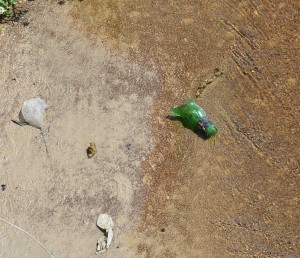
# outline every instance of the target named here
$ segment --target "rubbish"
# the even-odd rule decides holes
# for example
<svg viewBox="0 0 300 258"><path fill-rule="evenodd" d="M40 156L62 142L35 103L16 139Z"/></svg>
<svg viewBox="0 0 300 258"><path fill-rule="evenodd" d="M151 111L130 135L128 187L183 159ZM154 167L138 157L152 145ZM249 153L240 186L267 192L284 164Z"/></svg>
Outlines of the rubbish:
<svg viewBox="0 0 300 258"><path fill-rule="evenodd" d="M24 122L26 122L30 125L36 127L40 129L42 127L43 123L43 115L44 111L47 107L45 101L39 98L35 98L29 100L25 102L21 110L20 115L20 121L19 125L24 125Z"/></svg>
<svg viewBox="0 0 300 258"><path fill-rule="evenodd" d="M87 149L87 154L88 158L92 158L97 152L96 146L94 142L91 142L89 147Z"/></svg>
<svg viewBox="0 0 300 258"><path fill-rule="evenodd" d="M95 254L102 253L106 252L107 251L106 247L106 243L105 236L101 236L97 242L96 250Z"/></svg>
<svg viewBox="0 0 300 258"><path fill-rule="evenodd" d="M106 214L100 214L97 221L97 226L104 230L105 230L105 234L98 239L96 250L96 254L106 252L110 246L113 238L113 229L114 223L110 215Z"/></svg>
<svg viewBox="0 0 300 258"><path fill-rule="evenodd" d="M114 223L110 215L106 214L100 214L97 221L97 226L98 226L103 229L108 230L112 228L113 228L114 224Z"/></svg>
<svg viewBox="0 0 300 258"><path fill-rule="evenodd" d="M193 131L202 130L203 130L208 137L215 136L218 130L216 126L208 119L204 110L192 99L190 99L187 103L181 106L174 108L170 110L171 114L175 116L173 118L177 119L181 121L185 127L192 129Z"/></svg>
<svg viewBox="0 0 300 258"><path fill-rule="evenodd" d="M107 235L107 239L106 248L108 249L112 241L113 237L113 230L112 229L108 229Z"/></svg>

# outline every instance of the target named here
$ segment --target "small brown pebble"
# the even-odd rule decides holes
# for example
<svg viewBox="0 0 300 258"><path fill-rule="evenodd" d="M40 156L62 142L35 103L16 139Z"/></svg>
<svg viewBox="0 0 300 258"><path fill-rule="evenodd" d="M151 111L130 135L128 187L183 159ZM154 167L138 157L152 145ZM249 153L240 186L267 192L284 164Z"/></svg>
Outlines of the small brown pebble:
<svg viewBox="0 0 300 258"><path fill-rule="evenodd" d="M4 191L7 189L7 185L6 184L2 184L1 186L1 190Z"/></svg>
<svg viewBox="0 0 300 258"><path fill-rule="evenodd" d="M219 68L215 68L214 71L214 75L216 78L222 76L223 74L223 70L222 72Z"/></svg>
<svg viewBox="0 0 300 258"><path fill-rule="evenodd" d="M87 154L88 158L92 158L97 152L96 146L94 142L91 142L89 147L87 149Z"/></svg>
<svg viewBox="0 0 300 258"><path fill-rule="evenodd" d="M160 232L161 230L161 232L165 232L165 228L161 228Z"/></svg>

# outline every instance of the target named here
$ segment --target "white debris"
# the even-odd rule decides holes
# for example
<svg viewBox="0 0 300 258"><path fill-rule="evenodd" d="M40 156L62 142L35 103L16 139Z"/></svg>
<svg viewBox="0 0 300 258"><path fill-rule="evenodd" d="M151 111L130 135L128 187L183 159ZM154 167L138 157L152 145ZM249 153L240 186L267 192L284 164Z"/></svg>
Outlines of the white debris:
<svg viewBox="0 0 300 258"><path fill-rule="evenodd" d="M97 221L97 226L98 226L103 229L107 230L113 228L114 224L112 219L110 215L106 214L100 214Z"/></svg>
<svg viewBox="0 0 300 258"><path fill-rule="evenodd" d="M107 233L107 239L106 248L108 249L112 241L113 237L113 230L111 229L109 229Z"/></svg>
<svg viewBox="0 0 300 258"><path fill-rule="evenodd" d="M104 230L105 230L105 234L102 236L100 238L97 243L96 252L96 254L105 252L106 251L107 251L111 244L113 237L113 229L114 223L110 215L106 214L100 214L97 221L97 226Z"/></svg>
<svg viewBox="0 0 300 258"><path fill-rule="evenodd" d="M103 236L100 237L97 243L96 250L96 254L101 253L103 253L107 251L106 246L107 246L104 234Z"/></svg>
<svg viewBox="0 0 300 258"><path fill-rule="evenodd" d="M30 125L39 128L41 128L43 124L43 115L44 111L47 107L45 101L39 98L35 98L29 100L25 102L21 110L20 115L20 120L24 122L26 122Z"/></svg>

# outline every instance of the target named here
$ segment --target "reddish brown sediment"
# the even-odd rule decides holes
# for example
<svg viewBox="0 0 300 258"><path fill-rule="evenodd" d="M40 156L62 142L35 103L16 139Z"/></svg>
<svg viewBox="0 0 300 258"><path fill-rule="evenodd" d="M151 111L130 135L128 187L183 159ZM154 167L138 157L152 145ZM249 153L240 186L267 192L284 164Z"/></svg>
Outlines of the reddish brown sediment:
<svg viewBox="0 0 300 258"><path fill-rule="evenodd" d="M225 1L220 2L202 1L192 1L185 3L167 1L162 4L151 1L118 1L113 4L108 1L94 1L87 4L86 10L94 10L93 19L86 18L84 10L80 15L82 4L77 10L78 17L92 33L96 33L121 54L143 65L153 65L161 75L160 88L151 111L152 121L153 149L143 166L146 193L142 197L144 201L141 230L139 250L145 250L144 257L160 257L158 249L167 251L165 257L223 257L240 257L244 255L263 256L294 255L300 250L292 236L297 235L293 225L297 220L295 203L297 170L296 152L300 142L293 134L299 129L297 106L300 94L296 90L297 70L293 64L298 64L299 51L296 46L299 39L297 35L297 0L288 4L250 1L239 2ZM198 100L220 129L216 138L205 141L176 122L165 119L170 108L184 102L190 97L194 97L200 84L210 77L216 67L224 71L224 76L208 85ZM161 227L166 227L166 234L158 233ZM279 241L283 238L290 239L284 244ZM174 253L168 254L171 249Z"/></svg>

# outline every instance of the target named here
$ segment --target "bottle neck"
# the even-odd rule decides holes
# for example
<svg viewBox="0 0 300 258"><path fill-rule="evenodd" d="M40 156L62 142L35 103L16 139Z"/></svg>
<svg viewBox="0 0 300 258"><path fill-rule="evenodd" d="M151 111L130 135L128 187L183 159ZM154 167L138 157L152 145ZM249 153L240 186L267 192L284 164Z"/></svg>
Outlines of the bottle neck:
<svg viewBox="0 0 300 258"><path fill-rule="evenodd" d="M212 123L206 116L202 118L198 121L198 125L200 128L201 129L205 130L205 129L208 125Z"/></svg>

